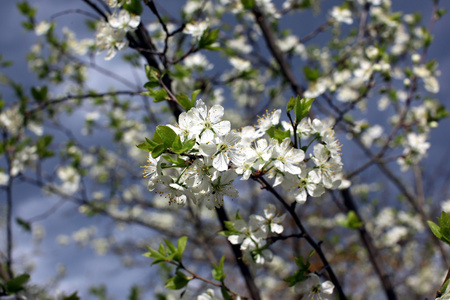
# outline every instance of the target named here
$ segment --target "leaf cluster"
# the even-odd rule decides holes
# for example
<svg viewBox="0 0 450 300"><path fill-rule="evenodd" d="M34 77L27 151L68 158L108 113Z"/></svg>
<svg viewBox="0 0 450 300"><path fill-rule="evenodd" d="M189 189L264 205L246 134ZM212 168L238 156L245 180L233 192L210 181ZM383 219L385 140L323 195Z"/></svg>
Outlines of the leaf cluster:
<svg viewBox="0 0 450 300"><path fill-rule="evenodd" d="M442 211L441 216L442 217L438 218L439 225L431 221L427 221L428 224L431 230L436 237L447 244L450 245L450 214L446 212Z"/></svg>
<svg viewBox="0 0 450 300"><path fill-rule="evenodd" d="M152 141L146 138L144 142L137 145L138 148L142 150L151 152L152 158L157 158L168 150L174 153L179 154L187 152L192 149L195 144L195 139L186 140L186 141L182 143L180 137L169 126L163 125L158 125L153 136ZM176 164L185 163L177 159Z"/></svg>

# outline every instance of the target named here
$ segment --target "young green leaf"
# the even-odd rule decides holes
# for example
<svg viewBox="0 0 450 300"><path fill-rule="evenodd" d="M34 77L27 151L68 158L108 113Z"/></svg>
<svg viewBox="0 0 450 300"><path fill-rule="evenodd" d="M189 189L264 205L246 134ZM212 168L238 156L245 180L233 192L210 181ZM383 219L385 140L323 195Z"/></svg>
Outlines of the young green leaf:
<svg viewBox="0 0 450 300"><path fill-rule="evenodd" d="M162 90L150 90L147 92L143 92L142 95L144 95L149 96L154 98L153 101L154 102L156 103L164 101L170 99L166 91L161 89Z"/></svg>
<svg viewBox="0 0 450 300"><path fill-rule="evenodd" d="M344 220L339 221L338 224L344 227L351 229L357 229L363 225L363 224L359 219L355 212L355 211L351 210L353 211L349 211L347 215L347 218Z"/></svg>
<svg viewBox="0 0 450 300"><path fill-rule="evenodd" d="M135 146L138 148L142 150L151 152L152 150L159 144L146 138L146 141L141 143Z"/></svg>
<svg viewBox="0 0 450 300"><path fill-rule="evenodd" d="M30 232L31 232L31 224L28 222L18 217L16 219L17 224L27 231Z"/></svg>
<svg viewBox="0 0 450 300"><path fill-rule="evenodd" d="M32 95L36 102L42 102L46 100L47 100L48 90L47 86L42 86L44 87L32 87L31 90Z"/></svg>
<svg viewBox="0 0 450 300"><path fill-rule="evenodd" d="M21 291L24 290L25 287L24 286L29 280L30 279L30 275L25 273L15 277L9 280L5 283L5 288L8 293L16 293Z"/></svg>
<svg viewBox="0 0 450 300"><path fill-rule="evenodd" d="M225 286L223 284L221 287L221 292L224 300L233 300L233 299L229 294Z"/></svg>
<svg viewBox="0 0 450 300"><path fill-rule="evenodd" d="M180 137L177 135L174 140L172 144L171 148L174 152L179 154L183 152L179 152L183 149L183 145L182 145Z"/></svg>
<svg viewBox="0 0 450 300"><path fill-rule="evenodd" d="M142 255L146 257L153 258L154 260L152 263L152 265L159 263L164 262L168 259L166 259L165 251L164 250L162 254L160 251L156 251L152 249L149 247L147 247L149 251L143 254ZM160 246L161 248L162 244L160 244Z"/></svg>
<svg viewBox="0 0 450 300"><path fill-rule="evenodd" d="M196 142L196 140L195 139L192 139L188 140L184 142L182 150L184 150L180 153L187 152L193 148Z"/></svg>
<svg viewBox="0 0 450 300"><path fill-rule="evenodd" d="M437 220L439 220L440 230L440 232L444 241L450 242L450 214L443 211L442 210L441 217Z"/></svg>
<svg viewBox="0 0 450 300"><path fill-rule="evenodd" d="M143 11L143 8L141 4L141 0L128 0L130 1L125 1L125 2L122 7L130 13L136 15L141 15Z"/></svg>
<svg viewBox="0 0 450 300"><path fill-rule="evenodd" d="M219 29L214 29L216 30L205 30L201 37L199 41L198 48L203 49L214 50L218 50L217 47L213 47L212 44L213 44L217 41L219 33Z"/></svg>
<svg viewBox="0 0 450 300"><path fill-rule="evenodd" d="M299 97L294 97L292 96L288 102L288 103L286 107L286 111L287 113L294 109L295 104L296 100Z"/></svg>
<svg viewBox="0 0 450 300"><path fill-rule="evenodd" d="M184 236L178 239L178 247L177 251L180 255L181 256L185 250L188 238L186 237L188 236ZM181 258L180 259L181 261Z"/></svg>
<svg viewBox="0 0 450 300"><path fill-rule="evenodd" d="M160 137L166 148L170 148L174 142L177 136L177 135L169 126L163 125L159 125L156 127L155 134L156 134Z"/></svg>
<svg viewBox="0 0 450 300"><path fill-rule="evenodd" d="M156 158L158 157L168 149L162 144L160 144L155 147L154 148L151 153L152 158Z"/></svg>
<svg viewBox="0 0 450 300"><path fill-rule="evenodd" d="M196 89L198 90L193 91L191 95L191 102L193 108L195 105L196 100L201 91L200 89Z"/></svg>
<svg viewBox="0 0 450 300"><path fill-rule="evenodd" d="M246 9L253 9L253 8L255 4L255 0L241 0L242 6Z"/></svg>
<svg viewBox="0 0 450 300"><path fill-rule="evenodd" d="M294 110L296 118L296 123L298 124L303 119L308 116L312 104L315 99L313 98L305 98L299 99L299 97L298 96L295 102L294 109Z"/></svg>
<svg viewBox="0 0 450 300"><path fill-rule="evenodd" d="M160 76L159 71L155 68L148 65L145 65L145 72L147 77L150 82L158 82L158 86L159 84L159 80Z"/></svg>
<svg viewBox="0 0 450 300"><path fill-rule="evenodd" d="M178 101L181 106L187 111L190 109L194 106L190 100L186 95L181 93L176 95Z"/></svg>
<svg viewBox="0 0 450 300"><path fill-rule="evenodd" d="M223 255L218 265L213 264L213 268L212 273L214 279L218 281L222 282L225 280L226 274L224 274L223 269L224 265L224 261L225 257Z"/></svg>
<svg viewBox="0 0 450 300"><path fill-rule="evenodd" d="M438 239L442 239L442 234L440 232L440 227L438 225L431 221L427 221L428 224L430 228L433 233Z"/></svg>
<svg viewBox="0 0 450 300"><path fill-rule="evenodd" d="M166 288L176 290L184 288L188 284L190 279L183 273L179 271L177 271L175 276L171 278L167 281L165 286Z"/></svg>
<svg viewBox="0 0 450 300"><path fill-rule="evenodd" d="M270 137L275 139L279 141L280 143L286 138L290 137L290 131L288 130L285 131L274 127L270 127L266 132Z"/></svg>
<svg viewBox="0 0 450 300"><path fill-rule="evenodd" d="M316 69L315 69L305 66L303 69L306 79L309 81L316 82L319 77L319 71Z"/></svg>

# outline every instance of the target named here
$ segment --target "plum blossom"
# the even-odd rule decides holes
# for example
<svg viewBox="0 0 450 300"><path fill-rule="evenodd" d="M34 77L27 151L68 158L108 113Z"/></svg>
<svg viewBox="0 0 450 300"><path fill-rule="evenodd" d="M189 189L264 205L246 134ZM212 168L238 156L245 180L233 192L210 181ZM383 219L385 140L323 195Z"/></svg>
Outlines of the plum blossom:
<svg viewBox="0 0 450 300"><path fill-rule="evenodd" d="M281 108L270 113L268 112L258 119L258 136L262 136L265 132L273 126L275 126L279 124L279 122L281 114Z"/></svg>
<svg viewBox="0 0 450 300"><path fill-rule="evenodd" d="M197 100L195 108L191 109L189 116L191 119L190 121L192 126L191 131L198 136L202 136L204 142L208 142L212 141L215 135L219 136L223 136L230 132L231 124L229 121L222 121L222 117L224 113L224 109L221 105L216 105L212 106L209 110L204 102L200 99L201 100Z"/></svg>
<svg viewBox="0 0 450 300"><path fill-rule="evenodd" d="M301 170L298 164L304 160L305 156L303 150L293 148L291 144L291 140L287 137L282 143L277 145L274 147L273 158L275 159L273 163L276 168L280 171L289 173L295 175L300 174Z"/></svg>
<svg viewBox="0 0 450 300"><path fill-rule="evenodd" d="M244 152L242 148L238 146L240 139L240 135L235 132L231 132L223 137L217 137L214 142L204 143L199 145L200 153L213 158L213 166L219 171L226 171L228 168L228 164L230 160L236 165L241 165L245 158Z"/></svg>
<svg viewBox="0 0 450 300"><path fill-rule="evenodd" d="M296 292L303 294L302 300L326 300L330 299L329 296L333 293L334 285L333 283L329 281L321 282L319 276L313 273L310 273L307 280L299 283L295 287Z"/></svg>
<svg viewBox="0 0 450 300"><path fill-rule="evenodd" d="M351 24L353 23L352 15L350 10L345 8L334 6L330 14L332 18L333 18L338 22L342 23Z"/></svg>
<svg viewBox="0 0 450 300"><path fill-rule="evenodd" d="M206 205L209 209L216 207L221 207L223 204L223 197L225 196L234 197L238 197L238 192L232 184L233 180L237 177L237 173L234 170L230 169L221 175L218 171L214 173L211 179L211 188L208 194L205 194L203 198Z"/></svg>
<svg viewBox="0 0 450 300"><path fill-rule="evenodd" d="M119 29L127 31L133 30L137 28L140 22L140 16L138 15L131 15L128 11L124 10L120 10L120 11L117 15L115 14L111 15L108 19L109 23L112 28Z"/></svg>
<svg viewBox="0 0 450 300"><path fill-rule="evenodd" d="M208 27L208 23L204 21L200 21L200 22L193 21L193 22L186 24L186 25L183 31L186 34L192 35L193 38L198 39L200 38Z"/></svg>

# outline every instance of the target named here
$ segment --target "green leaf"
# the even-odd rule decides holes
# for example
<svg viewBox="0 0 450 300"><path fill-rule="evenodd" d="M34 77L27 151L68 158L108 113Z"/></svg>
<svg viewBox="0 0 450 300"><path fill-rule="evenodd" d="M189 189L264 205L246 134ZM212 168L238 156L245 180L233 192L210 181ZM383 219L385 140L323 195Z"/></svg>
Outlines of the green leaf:
<svg viewBox="0 0 450 300"><path fill-rule="evenodd" d="M185 250L188 238L186 237L188 236L184 236L178 239L178 247L177 251L181 256Z"/></svg>
<svg viewBox="0 0 450 300"><path fill-rule="evenodd" d="M30 275L25 273L13 278L6 282L5 287L7 292L10 293L16 293L21 291L24 290L24 285L29 281L30 277Z"/></svg>
<svg viewBox="0 0 450 300"><path fill-rule="evenodd" d="M140 290L138 286L134 285L130 288L130 293L128 297L128 300L139 300L140 298Z"/></svg>
<svg viewBox="0 0 450 300"><path fill-rule="evenodd" d="M171 254L176 253L177 249L170 240L164 239L163 240L167 246L168 248L168 254Z"/></svg>
<svg viewBox="0 0 450 300"><path fill-rule="evenodd" d="M319 77L319 71L317 69L313 69L309 67L305 66L303 69L304 74L308 81L316 82Z"/></svg>
<svg viewBox="0 0 450 300"><path fill-rule="evenodd" d="M193 91L191 95L191 102L193 108L195 105L196 100L201 91L200 89L196 89L198 90Z"/></svg>
<svg viewBox="0 0 450 300"><path fill-rule="evenodd" d="M18 217L16 219L17 224L27 231L30 232L31 232L31 224L28 222Z"/></svg>
<svg viewBox="0 0 450 300"><path fill-rule="evenodd" d="M160 246L159 251L156 251L152 249L149 247L147 247L149 251L143 254L142 255L146 257L153 258L154 260L152 263L152 265L159 263L164 262L167 260L166 258L164 246L163 247L161 242ZM162 254L161 252L161 247L164 249Z"/></svg>
<svg viewBox="0 0 450 300"><path fill-rule="evenodd" d="M255 5L255 1L253 0L241 0L241 2L244 8L247 9L253 9L254 5Z"/></svg>
<svg viewBox="0 0 450 300"><path fill-rule="evenodd" d="M153 82L149 81L144 84L144 88L149 89L147 90L151 90L157 87L159 87L160 84L158 80L158 82Z"/></svg>
<svg viewBox="0 0 450 300"><path fill-rule="evenodd" d="M202 35L199 41L198 48L202 49L215 50L219 50L214 47L210 46L215 43L217 41L219 33L219 29L214 29L216 30L205 30Z"/></svg>
<svg viewBox="0 0 450 300"><path fill-rule="evenodd" d="M166 288L176 290L184 288L189 282L189 278L183 273L179 271L178 271L175 276L171 278L167 281L165 286Z"/></svg>
<svg viewBox="0 0 450 300"><path fill-rule="evenodd" d="M189 98L184 94L177 94L176 96L179 103L183 108L187 111L193 107L193 106Z"/></svg>
<svg viewBox="0 0 450 300"><path fill-rule="evenodd" d="M443 17L445 13L446 15L447 10L443 8L439 9L436 11L437 20L438 19L442 18L442 15Z"/></svg>
<svg viewBox="0 0 450 300"><path fill-rule="evenodd" d="M440 227L438 225L431 221L427 221L428 224L430 228L433 233L438 239L442 239L442 234L440 232Z"/></svg>
<svg viewBox="0 0 450 300"><path fill-rule="evenodd" d="M338 222L338 224L344 227L351 229L357 229L363 225L363 224L359 219L355 212L355 211L352 210L348 212L347 217L346 219Z"/></svg>
<svg viewBox="0 0 450 300"><path fill-rule="evenodd" d="M48 90L47 86L42 86L44 87L32 87L31 89L31 93L36 102L40 102L39 103L47 100Z"/></svg>
<svg viewBox="0 0 450 300"><path fill-rule="evenodd" d="M229 294L225 286L223 284L221 287L221 292L224 300L233 300L233 299Z"/></svg>
<svg viewBox="0 0 450 300"><path fill-rule="evenodd" d="M304 281L309 278L308 277L307 275L309 271L308 270L310 266L310 264L309 260L312 256L314 254L314 250L312 250L309 254L305 261L302 255L295 257L294 258L296 264L299 268L294 274L284 279L285 282L289 283L290 288L300 282Z"/></svg>
<svg viewBox="0 0 450 300"><path fill-rule="evenodd" d="M160 102L170 99L166 91L164 90L148 90L150 91L140 93L143 95L153 97L153 102L157 103Z"/></svg>
<svg viewBox="0 0 450 300"><path fill-rule="evenodd" d="M182 150L182 152L180 153L187 152L193 148L196 142L196 141L195 137L194 139L190 139L184 142Z"/></svg>
<svg viewBox="0 0 450 300"><path fill-rule="evenodd" d="M169 126L163 125L159 125L156 127L155 134L156 134L160 137L166 148L170 148L174 142L177 136L177 135Z"/></svg>
<svg viewBox="0 0 450 300"><path fill-rule="evenodd" d="M286 112L289 112L294 109L295 104L296 100L299 97L291 97L286 107Z"/></svg>
<svg viewBox="0 0 450 300"><path fill-rule="evenodd" d="M222 282L225 280L226 276L227 275L223 273L224 261L225 257L223 255L218 265L213 264L213 266L212 275L215 280Z"/></svg>
<svg viewBox="0 0 450 300"><path fill-rule="evenodd" d="M443 239L449 243L450 241L450 214L443 211L442 210L441 217L439 218L440 232L441 234Z"/></svg>
<svg viewBox="0 0 450 300"><path fill-rule="evenodd" d="M45 158L52 157L54 154L54 152L48 149L48 147L51 143L53 139L53 136L49 135L44 135L46 136L39 137L36 143L36 151L40 158Z"/></svg>
<svg viewBox="0 0 450 300"><path fill-rule="evenodd" d="M132 0L130 1L125 1L125 2L122 7L130 13L136 15L141 15L143 11L143 8L141 4L141 0Z"/></svg>
<svg viewBox="0 0 450 300"><path fill-rule="evenodd" d="M156 158L160 156L161 154L165 152L167 148L162 144L160 144L155 147L154 148L152 152L151 151L152 158Z"/></svg>
<svg viewBox="0 0 450 300"><path fill-rule="evenodd" d="M313 98L305 98L299 99L298 95L297 98L298 100L295 101L294 110L296 118L296 123L298 124L303 119L308 116L312 104L315 99Z"/></svg>
<svg viewBox="0 0 450 300"><path fill-rule="evenodd" d="M145 72L148 79L150 83L158 83L156 86L159 86L159 79L161 77L159 71L155 68L148 65L145 65Z"/></svg>
<svg viewBox="0 0 450 300"><path fill-rule="evenodd" d="M441 294L444 294L449 284L450 280L450 279L449 279L445 281L440 290Z"/></svg>
<svg viewBox="0 0 450 300"><path fill-rule="evenodd" d="M183 145L182 145L180 137L177 135L175 138L174 142L173 142L171 147L174 152L180 154L178 153L183 153L178 151L181 151L183 149Z"/></svg>
<svg viewBox="0 0 450 300"><path fill-rule="evenodd" d="M290 136L290 131L288 130L285 131L274 127L270 127L266 132L271 138L273 138L277 140L281 143L285 138L289 138Z"/></svg>
<svg viewBox="0 0 450 300"><path fill-rule="evenodd" d="M36 9L31 7L28 3L27 1L25 1L17 3L17 7L22 14L28 17L32 18L34 17L36 13Z"/></svg>
<svg viewBox="0 0 450 300"><path fill-rule="evenodd" d="M159 144L146 138L146 141L141 143L135 146L138 148L142 150L151 152L151 151Z"/></svg>

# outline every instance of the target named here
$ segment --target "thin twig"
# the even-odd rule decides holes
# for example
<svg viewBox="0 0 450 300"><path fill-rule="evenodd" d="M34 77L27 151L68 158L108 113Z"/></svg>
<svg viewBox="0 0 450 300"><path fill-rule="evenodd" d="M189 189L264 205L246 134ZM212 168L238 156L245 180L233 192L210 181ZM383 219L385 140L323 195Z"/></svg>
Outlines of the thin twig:
<svg viewBox="0 0 450 300"><path fill-rule="evenodd" d="M277 200L282 204L289 213L302 234L308 243L316 252L319 256L331 280L335 286L339 296L339 300L346 300L347 298L343 291L342 287L339 281L320 246L320 243L317 243L309 234L298 216L295 211L295 205L289 205L279 193L266 181L264 177L260 176L252 176L252 179L260 183L262 188L267 190L274 195Z"/></svg>
<svg viewBox="0 0 450 300"><path fill-rule="evenodd" d="M388 275L382 266L381 258L368 232L367 231L362 218L354 201L349 188L348 188L341 191L344 201L345 205L349 211L354 211L357 216L359 221L363 223L358 229L361 239L364 245L367 250L370 261L374 269L380 280L386 294L388 300L396 300L397 298L393 285Z"/></svg>

